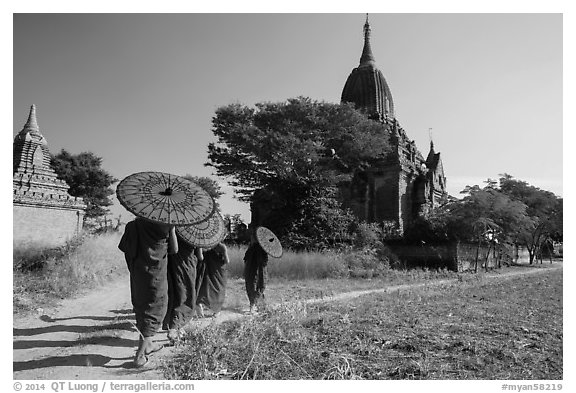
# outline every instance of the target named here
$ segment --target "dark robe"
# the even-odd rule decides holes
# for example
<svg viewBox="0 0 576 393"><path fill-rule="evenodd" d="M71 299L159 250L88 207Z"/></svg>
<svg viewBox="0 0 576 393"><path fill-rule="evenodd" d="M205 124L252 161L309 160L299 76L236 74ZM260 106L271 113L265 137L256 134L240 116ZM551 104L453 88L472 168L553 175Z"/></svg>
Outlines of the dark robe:
<svg viewBox="0 0 576 393"><path fill-rule="evenodd" d="M168 301L168 309L164 323L165 329L178 329L183 327L192 319L197 296L196 283L197 259L195 253L195 247L178 237L178 241L179 249L178 253L168 256L168 288L169 292Z"/></svg>
<svg viewBox="0 0 576 393"><path fill-rule="evenodd" d="M244 276L247 295L251 306L256 304L264 299L265 284L267 277L267 269L268 255L258 243L252 243L247 250L244 257Z"/></svg>
<svg viewBox="0 0 576 393"><path fill-rule="evenodd" d="M203 252L203 268L200 269L202 275L199 280L197 304L202 304L208 307L214 312L218 312L221 310L225 297L226 284L227 284L225 268L226 261L222 252L214 249Z"/></svg>
<svg viewBox="0 0 576 393"><path fill-rule="evenodd" d="M124 252L126 261L130 276L131 299L136 319L136 326L144 337L151 337L161 328L162 322L167 310L168 302L167 259L167 254L173 251L168 249L169 229L137 217L136 219L126 224L125 231L118 246L120 250Z"/></svg>

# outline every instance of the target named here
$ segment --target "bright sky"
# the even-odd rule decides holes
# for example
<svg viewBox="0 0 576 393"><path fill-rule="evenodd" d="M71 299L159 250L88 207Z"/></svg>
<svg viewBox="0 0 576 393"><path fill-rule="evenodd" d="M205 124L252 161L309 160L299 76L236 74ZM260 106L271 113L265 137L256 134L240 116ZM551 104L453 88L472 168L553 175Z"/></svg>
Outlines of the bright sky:
<svg viewBox="0 0 576 393"><path fill-rule="evenodd" d="M314 14L247 14L14 14L13 52L13 137L24 127L31 103L37 106L38 124L53 154L64 148L73 154L88 150L103 158L103 168L119 179L137 171L152 170L212 177L226 185L226 179L217 179L204 164L207 160L207 145L212 140L211 119L217 107L237 102L248 105L263 101L280 101L301 95L337 104L347 77L359 61L363 44L364 13ZM450 194L457 196L466 185L479 184L504 172L562 196L562 180L562 14L395 14L373 13L369 15L372 48L378 68L382 71L392 91L397 119L425 156L429 149L429 128L437 151L441 152ZM231 188L221 202L223 213L240 213L249 221L249 207L232 200Z"/></svg>

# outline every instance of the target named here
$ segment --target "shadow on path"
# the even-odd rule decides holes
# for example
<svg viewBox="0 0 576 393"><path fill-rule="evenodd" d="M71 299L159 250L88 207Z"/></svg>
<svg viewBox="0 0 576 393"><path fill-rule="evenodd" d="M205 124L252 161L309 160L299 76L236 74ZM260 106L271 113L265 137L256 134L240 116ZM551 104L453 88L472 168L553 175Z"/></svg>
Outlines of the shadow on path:
<svg viewBox="0 0 576 393"><path fill-rule="evenodd" d="M112 324L95 326L69 325L57 325L44 327L26 328L13 328L13 337L22 336L30 336L43 334L63 332L80 333L85 333L110 330L126 330L130 331L133 330L132 324L129 322L121 322Z"/></svg>
<svg viewBox="0 0 576 393"><path fill-rule="evenodd" d="M48 315L44 315L40 316L40 320L50 323L55 322L73 320L83 320L106 321L114 321L132 319L127 313L126 316L78 316L62 318L55 318Z"/></svg>
<svg viewBox="0 0 576 393"><path fill-rule="evenodd" d="M18 362L13 363L13 372L42 368L53 367L71 367L75 366L86 367L102 367L111 369L118 368L128 368L132 362L130 361L118 366L106 366L112 360L125 360L132 359L132 357L116 358L112 358L97 354L74 354L76 355L49 357L37 360Z"/></svg>
<svg viewBox="0 0 576 393"><path fill-rule="evenodd" d="M120 309L114 309L116 310L111 310L109 311L115 314L134 314L133 310L131 309L124 309L118 310Z"/></svg>
<svg viewBox="0 0 576 393"><path fill-rule="evenodd" d="M78 346L93 345L102 345L114 347L133 347L137 346L138 342L137 340L133 340L122 338L106 336L97 336L74 341L60 340L62 341L44 340L36 340L14 341L13 346L13 350L19 350L39 348L54 348L58 347L62 348L66 348Z"/></svg>

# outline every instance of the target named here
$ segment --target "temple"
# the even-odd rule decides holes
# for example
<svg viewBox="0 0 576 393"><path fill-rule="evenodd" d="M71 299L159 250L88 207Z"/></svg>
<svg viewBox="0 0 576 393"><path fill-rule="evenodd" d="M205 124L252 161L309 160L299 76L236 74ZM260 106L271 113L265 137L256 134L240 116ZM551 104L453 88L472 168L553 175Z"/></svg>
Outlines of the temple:
<svg viewBox="0 0 576 393"><path fill-rule="evenodd" d="M437 206L446 193L446 180L440 155L434 148L434 143L430 141L430 149L426 158L418 151L414 141L409 138L395 117L393 100L390 88L381 71L377 68L370 41L371 29L367 17L364 27L364 44L358 67L354 68L347 79L342 92L341 101L354 104L356 108L366 113L368 117L382 124L383 130L390 138L393 150L382 163L356 175L352 182L341 188L344 205L352 210L357 217L364 221L380 223L386 222L395 224L401 233L420 215Z"/></svg>
<svg viewBox="0 0 576 393"><path fill-rule="evenodd" d="M46 140L39 130L36 114L36 107L32 104L26 124L23 128L14 138L13 148L13 234L15 243L42 243L47 246L62 244L81 231L86 206L81 198L74 197L68 194L68 186L65 181L58 179L56 174L50 165L50 154Z"/></svg>

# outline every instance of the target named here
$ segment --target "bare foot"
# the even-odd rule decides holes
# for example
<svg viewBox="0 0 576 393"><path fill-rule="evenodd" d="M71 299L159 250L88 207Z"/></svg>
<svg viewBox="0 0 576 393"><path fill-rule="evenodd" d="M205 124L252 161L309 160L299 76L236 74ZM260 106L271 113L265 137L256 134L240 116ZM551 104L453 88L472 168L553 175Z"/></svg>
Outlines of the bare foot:
<svg viewBox="0 0 576 393"><path fill-rule="evenodd" d="M138 368L143 367L147 363L149 359L149 355L162 349L163 345L154 342L152 337L145 337L144 339L140 338L139 342L139 346L136 353L134 360L134 366Z"/></svg>

